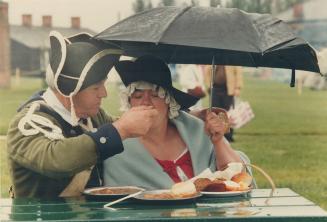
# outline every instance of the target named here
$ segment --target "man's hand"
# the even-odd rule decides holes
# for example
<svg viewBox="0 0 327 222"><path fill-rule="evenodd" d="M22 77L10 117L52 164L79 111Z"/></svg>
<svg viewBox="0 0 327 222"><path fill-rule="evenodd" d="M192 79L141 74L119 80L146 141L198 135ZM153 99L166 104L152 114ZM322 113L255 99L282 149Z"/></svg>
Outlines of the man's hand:
<svg viewBox="0 0 327 222"><path fill-rule="evenodd" d="M113 125L118 131L122 139L130 138L133 137L137 137L145 135L151 127L154 119L158 115L158 111L152 106L136 106L138 107L133 107L128 111L123 114L118 120L113 123Z"/></svg>

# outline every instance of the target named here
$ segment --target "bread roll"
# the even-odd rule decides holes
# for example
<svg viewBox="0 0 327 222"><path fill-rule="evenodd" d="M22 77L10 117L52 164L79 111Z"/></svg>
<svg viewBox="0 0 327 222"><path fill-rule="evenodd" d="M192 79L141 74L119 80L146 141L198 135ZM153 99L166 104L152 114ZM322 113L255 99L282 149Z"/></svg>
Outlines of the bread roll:
<svg viewBox="0 0 327 222"><path fill-rule="evenodd" d="M234 171L235 174L234 175L242 172L244 167L242 163L240 162L232 162L227 165L228 166L227 168L232 171Z"/></svg>
<svg viewBox="0 0 327 222"><path fill-rule="evenodd" d="M239 183L240 186L239 191L245 191L250 189L250 187L242 181L240 182Z"/></svg>
<svg viewBox="0 0 327 222"><path fill-rule="evenodd" d="M232 177L236 174L235 171L234 171L231 169L229 168L227 168L221 172L222 179L223 178L226 180L231 180Z"/></svg>
<svg viewBox="0 0 327 222"><path fill-rule="evenodd" d="M237 183L243 182L241 183L244 183L248 188L251 185L252 181L252 176L245 172L240 172L242 173L237 174L234 176L233 176L231 180Z"/></svg>
<svg viewBox="0 0 327 222"><path fill-rule="evenodd" d="M174 184L171 189L171 193L173 193L175 195L180 195L195 194L197 191L195 186L192 182L188 181L184 181L186 182L182 182Z"/></svg>
<svg viewBox="0 0 327 222"><path fill-rule="evenodd" d="M216 178L220 179L231 180L232 177L237 174L241 173L243 169L243 164L239 162L230 162L225 169L221 171L217 171L213 173L211 178Z"/></svg>
<svg viewBox="0 0 327 222"><path fill-rule="evenodd" d="M192 182L193 182L197 179L202 178L207 178L211 179L211 178L213 175L212 171L208 168L206 168L206 169L196 176L190 179L188 180Z"/></svg>
<svg viewBox="0 0 327 222"><path fill-rule="evenodd" d="M224 176L224 175L223 171L215 171L212 175L213 176L209 178L212 180L217 179L225 179Z"/></svg>
<svg viewBox="0 0 327 222"><path fill-rule="evenodd" d="M226 187L226 191L239 191L240 189L240 184L237 183L233 181L229 180L225 181L223 181Z"/></svg>

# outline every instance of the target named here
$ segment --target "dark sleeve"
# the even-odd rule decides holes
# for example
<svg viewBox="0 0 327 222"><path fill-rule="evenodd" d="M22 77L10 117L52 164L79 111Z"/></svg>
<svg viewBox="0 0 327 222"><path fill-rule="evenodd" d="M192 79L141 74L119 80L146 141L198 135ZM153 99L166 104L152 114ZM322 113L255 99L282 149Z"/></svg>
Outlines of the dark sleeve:
<svg viewBox="0 0 327 222"><path fill-rule="evenodd" d="M85 133L90 136L93 140L95 142L98 153L99 158L100 160L104 160L110 157L120 153L123 152L124 149L120 135L116 129L112 124L108 123L103 125L96 130Z"/></svg>

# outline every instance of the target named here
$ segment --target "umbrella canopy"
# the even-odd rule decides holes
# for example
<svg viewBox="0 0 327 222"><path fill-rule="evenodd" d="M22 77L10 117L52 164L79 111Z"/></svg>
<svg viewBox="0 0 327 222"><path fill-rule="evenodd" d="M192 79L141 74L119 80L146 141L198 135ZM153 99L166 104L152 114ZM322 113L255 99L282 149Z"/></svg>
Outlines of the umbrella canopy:
<svg viewBox="0 0 327 222"><path fill-rule="evenodd" d="M117 44L124 50L124 55L137 57L148 54L154 55L163 59L168 63L197 64L212 64L235 65L253 67L267 67L296 69L316 72L320 72L315 51L307 42L296 36L289 26L282 21L267 14L247 13L241 10L232 8L192 7L159 7L128 17L96 35L95 38Z"/></svg>

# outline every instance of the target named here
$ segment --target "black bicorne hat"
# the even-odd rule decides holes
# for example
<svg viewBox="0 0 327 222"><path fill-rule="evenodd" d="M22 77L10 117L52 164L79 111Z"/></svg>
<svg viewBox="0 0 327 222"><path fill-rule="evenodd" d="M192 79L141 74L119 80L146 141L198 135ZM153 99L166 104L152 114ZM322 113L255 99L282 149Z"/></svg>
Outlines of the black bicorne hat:
<svg viewBox="0 0 327 222"><path fill-rule="evenodd" d="M50 64L48 67L47 72L52 72L54 81L54 86L62 95L67 96L75 95L80 91L91 85L96 83L106 78L110 70L119 60L122 50L116 47L107 44L105 45L97 41L92 39L90 35L86 33L81 33L71 37L65 38L59 33L53 30L50 34L50 43L51 47L50 54Z"/></svg>
<svg viewBox="0 0 327 222"><path fill-rule="evenodd" d="M137 58L135 61L121 61L115 65L115 67L121 78L125 86L127 86L133 82L142 81L148 82L162 87L170 92L175 99L177 103L181 106L181 109L186 109L194 105L199 99L199 98L192 96L177 89L173 87L172 83L171 74L170 70L167 64L162 60L158 58L148 55Z"/></svg>

